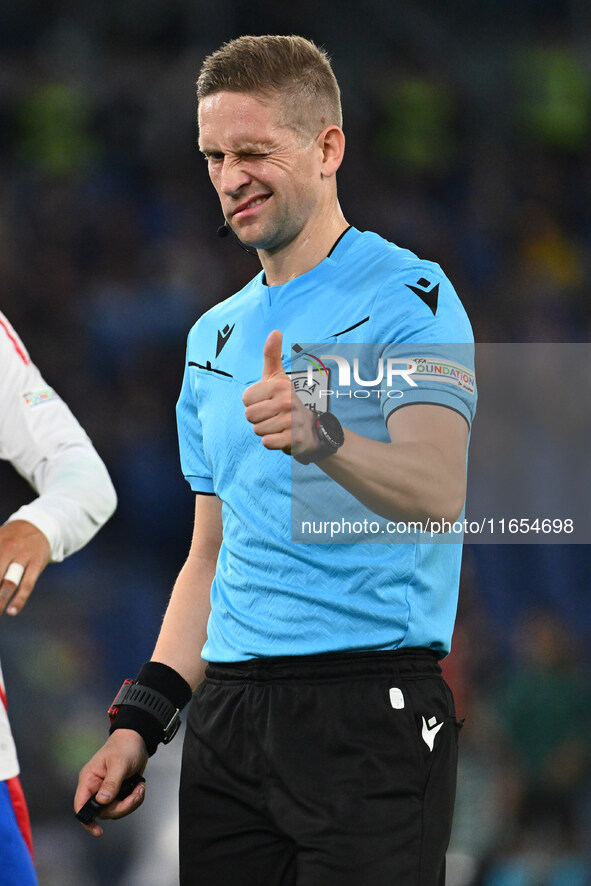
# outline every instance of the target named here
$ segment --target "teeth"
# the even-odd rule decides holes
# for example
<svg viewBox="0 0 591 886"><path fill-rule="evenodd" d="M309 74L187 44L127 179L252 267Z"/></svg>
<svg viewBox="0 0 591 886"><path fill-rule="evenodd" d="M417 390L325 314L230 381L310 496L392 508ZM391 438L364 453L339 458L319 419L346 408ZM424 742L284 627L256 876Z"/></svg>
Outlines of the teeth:
<svg viewBox="0 0 591 886"><path fill-rule="evenodd" d="M250 202L245 208L250 208L254 206L258 205L264 202L268 198L264 197L262 198L258 198Z"/></svg>

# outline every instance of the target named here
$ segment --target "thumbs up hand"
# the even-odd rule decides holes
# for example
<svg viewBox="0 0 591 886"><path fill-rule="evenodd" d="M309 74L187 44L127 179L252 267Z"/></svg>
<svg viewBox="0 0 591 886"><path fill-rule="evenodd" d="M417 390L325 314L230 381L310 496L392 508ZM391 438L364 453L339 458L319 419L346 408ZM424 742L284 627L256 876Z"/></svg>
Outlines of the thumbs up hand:
<svg viewBox="0 0 591 886"><path fill-rule="evenodd" d="M300 454L313 451L318 445L313 429L314 417L312 412L302 404L297 394L292 393L291 381L284 369L281 361L282 343L282 333L277 329L269 334L264 347L264 362L261 380L252 385L244 392L243 399L246 417L266 448L272 450L280 450L287 454Z"/></svg>
<svg viewBox="0 0 591 886"><path fill-rule="evenodd" d="M282 362L282 333L278 330L274 330L269 335L264 347L264 363L261 381L268 381L276 377L287 377Z"/></svg>

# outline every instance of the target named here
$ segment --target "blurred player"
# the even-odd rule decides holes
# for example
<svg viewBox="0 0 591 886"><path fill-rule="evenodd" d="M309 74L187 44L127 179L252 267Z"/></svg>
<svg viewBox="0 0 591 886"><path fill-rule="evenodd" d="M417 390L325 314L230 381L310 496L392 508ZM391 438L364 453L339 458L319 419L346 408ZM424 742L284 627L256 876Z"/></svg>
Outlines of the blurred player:
<svg viewBox="0 0 591 886"><path fill-rule="evenodd" d="M116 495L106 469L87 436L66 405L47 384L30 358L21 340L4 315L0 312L0 458L9 461L38 493L38 497L12 514L0 529L0 612L15 616L22 610L47 562L59 562L85 545L112 514L116 505ZM6 696L0 670L0 882L5 886L30 886L37 883L32 862L32 844L28 812L18 777L19 767L6 711Z"/></svg>
<svg viewBox="0 0 591 886"><path fill-rule="evenodd" d="M114 699L110 739L81 772L75 805L77 811L96 791L102 818L118 818L136 809L144 797L140 787L122 802L114 799L123 778L143 769L160 741L171 740L181 709L199 684L187 720L180 793L180 865L182 886L294 886L435 886L442 882L454 800L458 729L451 694L441 677L438 661L449 649L458 592L461 544L292 544L289 519L292 472L322 500L338 484L371 513L398 520L456 519L463 509L466 477L466 448L476 393L448 372L404 400L368 398L356 411L335 397L313 412L291 393L302 342L380 342L380 360L394 343L414 343L413 352L445 342L472 343L471 328L456 294L440 267L346 223L337 199L336 176L344 151L339 89L325 53L299 37L244 37L225 45L204 62L198 82L200 144L227 223L242 243L257 250L263 271L242 290L204 315L191 332L178 414L182 469L197 497L192 548L175 586L153 657ZM103 832L97 821L86 827L96 836Z"/></svg>

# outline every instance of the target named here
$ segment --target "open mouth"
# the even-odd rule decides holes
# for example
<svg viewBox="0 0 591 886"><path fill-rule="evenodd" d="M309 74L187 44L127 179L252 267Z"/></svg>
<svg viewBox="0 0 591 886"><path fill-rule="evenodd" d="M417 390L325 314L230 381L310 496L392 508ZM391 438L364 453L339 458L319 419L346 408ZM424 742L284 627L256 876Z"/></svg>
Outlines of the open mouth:
<svg viewBox="0 0 591 886"><path fill-rule="evenodd" d="M242 218L256 213L259 207L268 201L271 196L269 193L265 195L257 195L250 200L244 203L235 210L233 214L233 218L241 217Z"/></svg>

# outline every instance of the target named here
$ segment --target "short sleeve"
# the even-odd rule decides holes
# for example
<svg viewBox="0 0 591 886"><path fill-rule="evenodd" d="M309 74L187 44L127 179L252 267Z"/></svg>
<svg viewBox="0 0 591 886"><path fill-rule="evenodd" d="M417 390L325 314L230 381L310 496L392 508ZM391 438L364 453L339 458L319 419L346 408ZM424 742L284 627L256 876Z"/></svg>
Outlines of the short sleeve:
<svg viewBox="0 0 591 886"><path fill-rule="evenodd" d="M446 343L436 345L429 343L408 343L404 345L393 344L386 347L383 356L386 365L390 371L385 395L381 402L385 421L398 408L416 403L432 403L450 408L460 413L470 426L474 417L476 405L476 386L474 368L474 345Z"/></svg>
<svg viewBox="0 0 591 886"><path fill-rule="evenodd" d="M415 403L433 403L453 409L462 414L470 426L475 414L477 395L474 367L474 347L472 330L466 313L452 285L439 266L429 262L415 262L386 280L376 300L373 340L384 344L382 355L385 367L386 393L381 402L385 421L398 408Z"/></svg>
<svg viewBox="0 0 591 886"><path fill-rule="evenodd" d="M210 494L214 493L212 473L203 450L203 441L202 428L198 412L198 403L196 387L197 373L187 360L181 392L177 404L177 421L181 466L182 471L185 478L194 492Z"/></svg>

